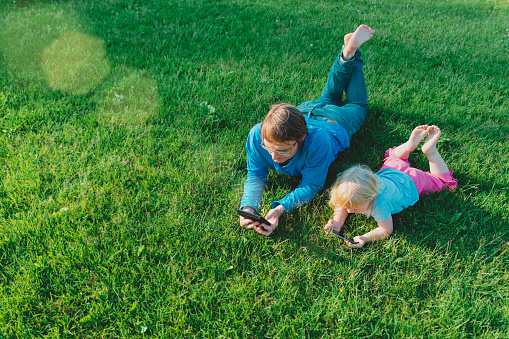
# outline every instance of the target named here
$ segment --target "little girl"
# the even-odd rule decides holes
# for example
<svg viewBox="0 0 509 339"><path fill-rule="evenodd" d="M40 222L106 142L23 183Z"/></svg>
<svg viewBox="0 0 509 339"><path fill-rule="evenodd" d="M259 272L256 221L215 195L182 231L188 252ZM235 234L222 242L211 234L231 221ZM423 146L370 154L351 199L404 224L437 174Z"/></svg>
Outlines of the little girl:
<svg viewBox="0 0 509 339"><path fill-rule="evenodd" d="M362 247L366 243L387 238L393 231L393 224L392 215L416 203L421 195L442 190L446 187L451 191L457 184L457 180L452 177L453 170L449 170L436 148L436 144L441 134L440 129L436 126L421 125L415 128L407 142L386 151L384 165L377 173L373 173L368 167L359 165L354 166L341 174L332 187L330 204L334 209L334 217L325 225L324 230L331 230L335 233L339 233L349 213L361 213L374 217L378 224L377 228L363 235L354 237L355 244L345 241L349 247ZM410 167L408 160L409 155L427 135L426 140L422 147L423 153L427 155L431 173Z"/></svg>

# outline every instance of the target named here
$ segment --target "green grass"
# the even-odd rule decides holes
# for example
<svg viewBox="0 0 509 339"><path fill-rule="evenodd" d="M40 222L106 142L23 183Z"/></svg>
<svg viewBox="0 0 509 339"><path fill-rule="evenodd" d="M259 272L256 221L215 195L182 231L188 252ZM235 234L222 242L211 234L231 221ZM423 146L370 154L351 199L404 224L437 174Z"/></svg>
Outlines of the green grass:
<svg viewBox="0 0 509 339"><path fill-rule="evenodd" d="M504 0L404 1L396 0L320 1L79 0L67 1L2 1L0 16L0 338L114 338L118 337L275 338L507 338L509 334L509 169L509 4ZM362 47L370 106L367 122L329 170L326 188L331 186L336 173L357 162L378 169L386 149L405 141L415 124L437 124L444 132L439 149L460 182L457 190L423 197L415 206L395 215L395 233L390 239L353 251L320 230L332 214L325 188L310 204L285 215L275 233L269 238L241 229L234 211L240 202L246 171L245 139L250 128L261 120L272 104L283 102L295 104L318 97L332 63L341 48L342 37L363 22L377 29L374 38ZM271 172L260 210L267 212L271 202L294 189L299 180ZM356 215L348 219L344 233L350 237L375 226L375 222ZM416 151L410 161L426 170L427 160ZM200 105L204 101L215 108L214 113Z"/></svg>

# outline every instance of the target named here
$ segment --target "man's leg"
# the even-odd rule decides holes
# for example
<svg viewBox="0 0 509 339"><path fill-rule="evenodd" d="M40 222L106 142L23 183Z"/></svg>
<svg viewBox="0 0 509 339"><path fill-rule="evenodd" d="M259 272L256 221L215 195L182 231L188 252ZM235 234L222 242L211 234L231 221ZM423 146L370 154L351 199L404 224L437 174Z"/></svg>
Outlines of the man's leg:
<svg viewBox="0 0 509 339"><path fill-rule="evenodd" d="M330 112L329 117L332 121L344 127L348 134L350 139L359 130L367 115L368 105L365 80L363 70L363 61L360 57L362 54L358 48L364 42L370 39L374 31L366 25L360 25L356 32L345 35L345 46L332 67L326 84L322 92L322 96L317 100L326 103L325 109ZM342 93L345 90L347 103L341 106ZM353 56L348 60L347 56Z"/></svg>
<svg viewBox="0 0 509 339"><path fill-rule="evenodd" d="M349 34L345 35L345 47L343 51L344 60L348 60L354 57L354 55L363 43L369 40L375 32L375 31L366 25L360 25L354 33Z"/></svg>
<svg viewBox="0 0 509 339"><path fill-rule="evenodd" d="M362 53L358 49L364 42L370 39L374 31L366 25L360 25L354 33L347 34L344 38L345 46L330 69L329 76L323 90L320 98L328 104L334 104L338 106L342 105L342 96L345 90L348 104L359 104L367 109L367 99L364 75L362 69L363 65L363 61L360 57Z"/></svg>
<svg viewBox="0 0 509 339"><path fill-rule="evenodd" d="M359 51L352 60L345 61L340 53L336 59L330 70L328 78L325 84L320 97L318 100L328 104L339 106L342 106L342 100L343 92L347 89L354 72L361 72L362 80L364 79L362 69L364 60L360 59L361 52ZM353 96L360 97L355 101L362 101L362 93ZM367 97L364 82L364 91L366 103L367 103ZM362 92L362 82L360 88L360 92ZM355 77L359 79L359 76Z"/></svg>

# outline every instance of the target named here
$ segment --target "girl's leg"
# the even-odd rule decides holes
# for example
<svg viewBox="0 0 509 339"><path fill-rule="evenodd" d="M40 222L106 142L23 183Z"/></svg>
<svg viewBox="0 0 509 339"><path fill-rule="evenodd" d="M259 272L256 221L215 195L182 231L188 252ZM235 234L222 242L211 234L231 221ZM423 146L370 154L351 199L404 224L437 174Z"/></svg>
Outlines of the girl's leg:
<svg viewBox="0 0 509 339"><path fill-rule="evenodd" d="M422 151L427 155L429 163L430 169L430 173L435 175L439 175L449 173L449 169L436 148L436 144L441 134L441 130L437 126L433 125L428 127L427 128L428 137L424 143L422 147Z"/></svg>
<svg viewBox="0 0 509 339"><path fill-rule="evenodd" d="M412 132L410 137L408 141L401 145L393 149L392 155L396 157L404 160L408 159L410 153L417 147L424 137L428 135L428 125L422 125L416 127Z"/></svg>

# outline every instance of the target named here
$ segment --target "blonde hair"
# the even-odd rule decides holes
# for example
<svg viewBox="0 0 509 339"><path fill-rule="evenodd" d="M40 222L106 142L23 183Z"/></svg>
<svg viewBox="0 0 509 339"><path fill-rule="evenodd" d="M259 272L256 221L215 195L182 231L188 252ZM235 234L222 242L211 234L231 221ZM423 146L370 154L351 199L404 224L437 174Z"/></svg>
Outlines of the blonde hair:
<svg viewBox="0 0 509 339"><path fill-rule="evenodd" d="M301 112L296 107L283 103L272 106L270 110L267 114L262 123L261 130L261 134L262 138L270 142L283 142L295 140L302 140L308 131L306 120Z"/></svg>
<svg viewBox="0 0 509 339"><path fill-rule="evenodd" d="M379 184L377 178L369 168L369 167L362 165L355 165L350 168L341 174L336 181L333 186L330 193L331 200L330 198L329 204L333 207L338 207L342 208L355 209L369 202L368 215L371 212L375 198L379 193Z"/></svg>

